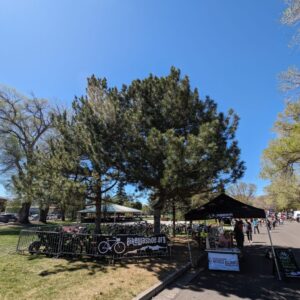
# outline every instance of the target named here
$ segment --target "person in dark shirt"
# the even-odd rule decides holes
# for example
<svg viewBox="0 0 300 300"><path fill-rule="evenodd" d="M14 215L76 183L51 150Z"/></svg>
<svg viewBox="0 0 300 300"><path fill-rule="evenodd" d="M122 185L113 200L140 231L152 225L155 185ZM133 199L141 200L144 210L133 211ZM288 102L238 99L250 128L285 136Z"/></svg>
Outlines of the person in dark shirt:
<svg viewBox="0 0 300 300"><path fill-rule="evenodd" d="M267 224L266 224L269 230L271 231L272 228L271 223L271 222L268 218L267 220Z"/></svg>
<svg viewBox="0 0 300 300"><path fill-rule="evenodd" d="M244 237L243 226L243 222L240 220L236 222L234 230L234 235L236 240L237 246L240 249L242 249L244 245Z"/></svg>
<svg viewBox="0 0 300 300"><path fill-rule="evenodd" d="M252 225L250 221L251 220L247 220L246 225L246 232L248 240L249 243L252 244Z"/></svg>

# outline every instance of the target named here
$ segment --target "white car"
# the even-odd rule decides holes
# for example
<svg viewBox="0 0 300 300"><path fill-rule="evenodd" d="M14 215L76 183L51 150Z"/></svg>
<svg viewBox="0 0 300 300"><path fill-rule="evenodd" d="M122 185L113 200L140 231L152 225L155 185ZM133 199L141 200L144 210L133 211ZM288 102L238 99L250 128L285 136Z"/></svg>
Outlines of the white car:
<svg viewBox="0 0 300 300"><path fill-rule="evenodd" d="M293 219L296 220L297 220L298 217L299 219L300 215L300 211L294 211L293 214Z"/></svg>

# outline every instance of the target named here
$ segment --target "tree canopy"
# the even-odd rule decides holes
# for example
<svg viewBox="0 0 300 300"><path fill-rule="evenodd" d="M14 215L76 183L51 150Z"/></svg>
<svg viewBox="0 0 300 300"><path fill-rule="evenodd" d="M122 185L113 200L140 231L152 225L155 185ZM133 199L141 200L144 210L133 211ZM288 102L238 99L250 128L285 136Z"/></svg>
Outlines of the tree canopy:
<svg viewBox="0 0 300 300"><path fill-rule="evenodd" d="M299 191L300 193L300 175L299 171L300 155L300 100L299 96L300 78L300 73L297 67L293 66L280 75L281 82L280 85L282 90L286 93L287 97L286 106L284 112L279 114L278 118L274 126L274 131L277 137L271 141L268 146L263 152L261 177L271 180L271 184L266 189L269 198L278 209L298 208L300 204ZM300 0L286 1L287 7L284 12L281 20L283 24L298 27L300 18ZM293 39L293 45L299 45L299 27Z"/></svg>
<svg viewBox="0 0 300 300"><path fill-rule="evenodd" d="M238 125L238 116L231 110L226 115L217 111L217 104L207 96L205 100L200 99L197 89L192 90L187 76L182 78L178 69L171 67L170 75L163 77L159 77L151 75L146 79L133 81L128 87L124 87L122 92L127 102L126 116L128 121L125 145L125 171L128 180L152 191L156 210L155 219L155 231L159 232L159 223L160 211L170 198L183 199L205 190L212 190L236 180L241 177L244 171L244 163L239 160L240 150L234 135Z"/></svg>
<svg viewBox="0 0 300 300"><path fill-rule="evenodd" d="M127 86L123 85L121 89L108 86L106 79L100 79L93 76L88 79L86 95L74 98L71 110L53 111L51 121L42 117L38 124L34 110L30 119L26 117L27 126L40 136L52 125L51 135L43 137L43 149L29 143L29 149L35 149L34 156L26 156L26 175L31 174L30 181L19 180L14 183L25 196L26 186L31 192L31 199L38 198L40 204L46 206L52 201L62 208L72 204L67 200L72 198L73 203L82 203L88 199L96 205L96 233L101 231L101 206L103 199L119 185L118 195L121 202L125 196L123 183L136 185L140 190L145 190L150 194L155 215L155 233L160 232L160 211L171 203L173 208L187 206L194 194L211 194L240 178L245 170L244 163L240 159L240 151L235 135L239 119L232 109L227 114L218 111L216 102L210 98L200 99L198 90L191 88L189 78L181 75L180 70L172 67L168 75L160 77L150 74L147 78L134 80ZM24 151L21 136L15 149ZM142 204L137 201L133 204L140 208ZM39 112L44 116L43 106ZM14 131L7 137L14 137ZM19 119L27 114L22 112ZM41 135L37 129L42 130ZM41 103L35 100L35 104Z"/></svg>
<svg viewBox="0 0 300 300"><path fill-rule="evenodd" d="M256 185L251 183L249 184L243 182L239 182L229 186L226 191L228 195L229 195L235 199L247 204L252 204L255 198L256 189L257 189Z"/></svg>
<svg viewBox="0 0 300 300"><path fill-rule="evenodd" d="M33 199L33 185L34 175L33 170L37 162L35 155L38 148L42 146L45 134L51 127L51 120L48 113L49 109L46 100L33 97L29 98L12 89L2 86L0 88L0 159L1 173L9 174L8 180L13 191L22 202L22 207L19 214L19 221L23 223L28 223L29 208Z"/></svg>

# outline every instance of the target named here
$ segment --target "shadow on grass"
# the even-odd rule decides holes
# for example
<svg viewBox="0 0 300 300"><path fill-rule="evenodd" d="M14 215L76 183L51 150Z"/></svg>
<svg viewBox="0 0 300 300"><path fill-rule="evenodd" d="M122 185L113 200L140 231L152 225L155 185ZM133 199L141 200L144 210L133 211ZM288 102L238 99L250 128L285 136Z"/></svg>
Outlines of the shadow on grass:
<svg viewBox="0 0 300 300"><path fill-rule="evenodd" d="M4 235L7 236L7 235L10 236L15 235L13 236L18 236L20 232L21 228L19 229L13 228L15 229L4 228L6 229L0 229L0 236Z"/></svg>
<svg viewBox="0 0 300 300"><path fill-rule="evenodd" d="M102 258L93 259L89 258L72 258L62 257L58 258L54 257L52 259L56 260L58 264L40 272L39 275L45 277L61 273L75 272L81 270L87 270L89 275L93 275L99 272L108 272L108 270L117 270L121 268L129 268L129 266L136 266L134 267L145 269L155 274L156 277L160 280L164 279L168 274L174 271L174 269L179 267L186 263L189 257L187 245L184 243L176 243L174 244L171 257L133 258L128 258L115 260L113 264ZM42 260L50 258L41 254L39 255L28 255L28 260ZM66 263L59 263L60 260L68 262Z"/></svg>
<svg viewBox="0 0 300 300"><path fill-rule="evenodd" d="M57 261L57 265L49 267L48 266L44 267L39 274L40 276L45 277L61 273L75 272L81 270L88 270L91 276L98 272L106 272L110 269L116 270L120 268L127 268L132 265L138 268L145 269L150 272L151 272L160 280L164 279L166 275L174 271L174 269L179 267L186 263L189 259L189 254L187 244L185 238L180 237L173 243L172 250L172 256L159 258L158 257L148 258L127 258L120 260L115 260L113 265L108 261L100 258L94 259L79 258L58 257L48 256L41 254L37 255L23 254L27 257L28 261L33 261L37 262L40 260L44 265L44 260L50 258ZM17 238L21 230L39 226L41 225L31 224L32 225L24 226L16 225L2 226L5 228L0 228L0 236L15 236L16 238L15 244L17 242ZM60 260L65 262L60 263Z"/></svg>
<svg viewBox="0 0 300 300"><path fill-rule="evenodd" d="M67 265L60 264L56 265L53 269L49 270L45 270L39 273L39 275L43 277L47 276L61 273L66 272L72 272L80 270L89 270L88 275L93 275L97 273L95 272L102 272L107 273L107 265L104 264L99 262L88 262L90 263L84 262L78 262L74 263L69 262Z"/></svg>

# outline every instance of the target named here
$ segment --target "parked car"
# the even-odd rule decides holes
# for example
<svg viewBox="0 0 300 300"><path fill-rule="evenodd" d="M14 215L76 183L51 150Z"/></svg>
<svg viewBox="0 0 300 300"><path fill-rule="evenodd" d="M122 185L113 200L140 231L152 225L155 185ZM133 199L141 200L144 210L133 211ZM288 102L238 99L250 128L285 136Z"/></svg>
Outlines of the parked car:
<svg viewBox="0 0 300 300"><path fill-rule="evenodd" d="M39 214L33 214L29 216L29 220L31 221L35 221L39 220Z"/></svg>
<svg viewBox="0 0 300 300"><path fill-rule="evenodd" d="M14 222L18 221L18 218L13 214L1 214L0 217L0 222L6 223L10 222Z"/></svg>
<svg viewBox="0 0 300 300"><path fill-rule="evenodd" d="M54 220L61 219L61 215L59 214L51 213L53 214L48 214L47 219L48 220Z"/></svg>

